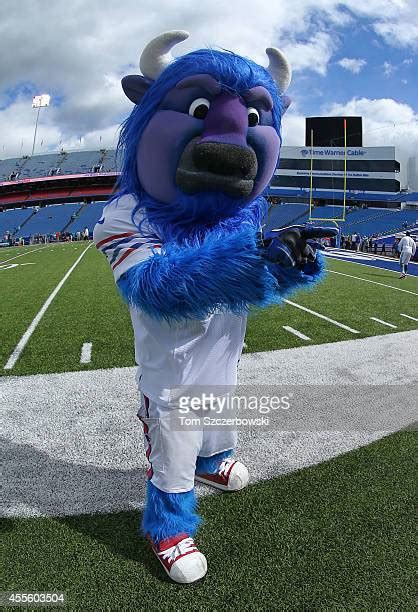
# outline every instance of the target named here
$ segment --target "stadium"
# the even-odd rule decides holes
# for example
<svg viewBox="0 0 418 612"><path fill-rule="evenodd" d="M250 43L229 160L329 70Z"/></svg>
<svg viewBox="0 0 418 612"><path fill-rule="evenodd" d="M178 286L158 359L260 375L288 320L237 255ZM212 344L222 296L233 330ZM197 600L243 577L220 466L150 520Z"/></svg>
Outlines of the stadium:
<svg viewBox="0 0 418 612"><path fill-rule="evenodd" d="M320 240L328 275L313 290L300 292L267 309L251 309L238 371L239 389L246 393L275 391L290 398L298 416L272 415L268 428L242 426L239 433L238 453L250 470L250 486L232 495L215 492L204 484L196 484L203 524L198 537L212 568L204 580L186 589L170 582L137 529L144 506L148 465L137 420L136 357L130 314L117 289L108 265L92 239L95 225L104 218L104 208L115 192L123 164L115 148L69 150L0 158L0 284L1 292L0 393L3 417L4 490L2 508L5 547L3 591L9 593L64 593L65 608L76 610L209 610L238 608L253 610L414 610L414 456L417 385L416 344L418 337L418 249L409 264L407 278L400 278L399 243L406 231L418 244L418 192L412 183L404 189L395 145L363 146L362 116L305 117L305 143L282 147L279 162L265 193L269 210L263 221L263 233L294 226L338 228L336 237ZM412 157L408 169L410 176L417 170Z"/></svg>

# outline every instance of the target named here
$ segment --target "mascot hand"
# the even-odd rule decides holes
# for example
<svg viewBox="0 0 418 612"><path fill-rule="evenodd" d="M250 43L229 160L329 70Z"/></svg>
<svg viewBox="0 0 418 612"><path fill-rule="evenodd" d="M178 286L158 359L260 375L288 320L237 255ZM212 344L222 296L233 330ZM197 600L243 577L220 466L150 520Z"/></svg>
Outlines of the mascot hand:
<svg viewBox="0 0 418 612"><path fill-rule="evenodd" d="M263 237L261 245L262 256L269 261L280 265L286 268L302 268L306 263L315 261L317 248L322 249L322 245L315 240L325 237L335 237L338 233L338 228L314 227L300 225L296 225L269 232Z"/></svg>

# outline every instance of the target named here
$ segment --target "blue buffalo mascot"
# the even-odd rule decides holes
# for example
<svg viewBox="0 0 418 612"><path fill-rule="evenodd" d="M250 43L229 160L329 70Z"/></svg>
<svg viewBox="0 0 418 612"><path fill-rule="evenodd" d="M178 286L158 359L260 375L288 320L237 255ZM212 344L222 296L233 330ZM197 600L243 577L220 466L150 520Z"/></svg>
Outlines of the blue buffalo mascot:
<svg viewBox="0 0 418 612"><path fill-rule="evenodd" d="M236 431L199 427L173 427L173 414L178 411L182 390L189 388L234 388L237 381L237 366L242 350L249 307L265 307L277 303L296 290L315 285L323 274L322 257L316 253L314 238L325 234L321 228L289 227L260 239L261 223L268 209L263 195L276 168L281 146L281 119L290 101L285 95L292 73L284 54L276 48L265 49L269 60L267 69L232 52L204 49L173 59L171 49L189 36L185 31L170 31L155 38L143 50L140 61L141 75L126 75L121 82L125 93L135 106L123 125L118 146L123 164L116 192L94 230L95 245L108 258L117 286L130 310L134 332L140 401L138 415L143 425L147 458L149 463L146 501L141 529L170 578L179 583L192 583L207 574L207 562L193 538L199 525L194 486L196 480L230 493L244 488L249 480L247 468L233 456L237 441Z"/></svg>

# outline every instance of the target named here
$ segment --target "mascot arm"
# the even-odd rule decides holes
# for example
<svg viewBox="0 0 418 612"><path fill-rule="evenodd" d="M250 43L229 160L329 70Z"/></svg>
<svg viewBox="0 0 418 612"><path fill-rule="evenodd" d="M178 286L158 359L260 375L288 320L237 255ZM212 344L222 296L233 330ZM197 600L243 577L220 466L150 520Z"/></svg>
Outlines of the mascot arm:
<svg viewBox="0 0 418 612"><path fill-rule="evenodd" d="M260 252L266 261L269 272L275 277L281 297L285 297L299 289L310 288L323 279L325 274L325 259L317 250L323 248L321 244L316 241L320 238L335 236L339 231L335 228L292 226L270 232L263 239L260 245Z"/></svg>
<svg viewBox="0 0 418 612"><path fill-rule="evenodd" d="M274 300L277 287L276 279L268 271L265 260L260 255L256 234L253 227L244 228L234 233L209 233L202 243L191 243L181 246L175 243L165 243L159 253L155 253L145 261L129 269L118 281L118 286L125 300L131 305L138 307L154 318L168 320L201 319L218 310L225 310L239 314L247 312L250 304L263 305Z"/></svg>

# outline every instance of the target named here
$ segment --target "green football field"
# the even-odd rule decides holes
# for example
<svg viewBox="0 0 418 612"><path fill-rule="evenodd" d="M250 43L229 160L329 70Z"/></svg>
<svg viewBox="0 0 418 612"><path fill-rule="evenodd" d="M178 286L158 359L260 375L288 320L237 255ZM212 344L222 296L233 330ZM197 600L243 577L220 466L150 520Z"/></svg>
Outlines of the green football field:
<svg viewBox="0 0 418 612"><path fill-rule="evenodd" d="M185 587L171 583L137 532L139 511L72 516L28 518L7 517L3 519L2 591L29 592L65 592L68 610L216 610L221 609L276 610L411 610L415 609L414 578L414 505L416 462L414 458L416 433L405 430L316 465L257 483L234 495L213 495L199 500L204 522L198 542L208 559L209 573L201 583ZM22 375L134 366L133 338L128 311L118 295L105 258L86 242L0 250L0 370L2 377L16 376L12 383L18 385ZM249 353L351 340L418 329L418 278L399 279L395 272L328 259L329 276L315 291L296 294L286 305L250 314L245 349ZM80 363L82 347L91 343L91 361ZM390 363L391 355L382 355L382 360Z"/></svg>
<svg viewBox="0 0 418 612"><path fill-rule="evenodd" d="M53 290L86 249L86 242L0 250L1 327L0 360L0 373L18 375L134 365L133 337L128 310L119 296L105 258L91 245L62 287L43 316L12 369L3 370L7 360ZM328 261L329 276L314 292L300 293L286 305L250 314L245 351L253 352L300 346L305 341L282 327L289 326L310 338L310 342L317 344L390 333L395 329L370 318L374 317L395 327L399 332L418 328L418 322L401 315L408 315L417 318L418 277L399 280L397 274L391 271L363 266L333 259ZM91 363L79 365L83 343L92 343ZM314 312L310 312L296 308L295 303Z"/></svg>

